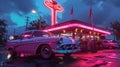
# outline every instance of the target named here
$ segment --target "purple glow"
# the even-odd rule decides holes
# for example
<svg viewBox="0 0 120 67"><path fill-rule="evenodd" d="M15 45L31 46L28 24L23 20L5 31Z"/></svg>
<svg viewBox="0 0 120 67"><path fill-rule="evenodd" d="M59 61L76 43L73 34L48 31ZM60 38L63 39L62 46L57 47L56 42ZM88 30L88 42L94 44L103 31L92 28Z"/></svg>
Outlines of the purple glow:
<svg viewBox="0 0 120 67"><path fill-rule="evenodd" d="M45 30L43 31L53 31L62 29L71 27L76 26L74 27L79 27L91 30L93 30L93 28L92 27L80 24L71 24L67 25L58 27ZM94 31L95 31L103 33L110 35L111 33L107 31L102 30L95 28L94 27Z"/></svg>

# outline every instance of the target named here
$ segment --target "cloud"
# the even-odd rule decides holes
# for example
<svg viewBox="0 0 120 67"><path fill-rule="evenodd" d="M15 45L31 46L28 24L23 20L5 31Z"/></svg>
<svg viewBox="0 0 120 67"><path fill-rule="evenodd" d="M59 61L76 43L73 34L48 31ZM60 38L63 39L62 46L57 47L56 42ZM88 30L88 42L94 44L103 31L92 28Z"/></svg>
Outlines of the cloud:
<svg viewBox="0 0 120 67"><path fill-rule="evenodd" d="M76 0L72 1L74 0L68 0L70 1L66 1L63 5L64 9L65 9L63 13L63 19L61 19L65 21L68 20L73 19L80 20L85 22L90 23L89 19L88 18L88 14L90 9L90 5L92 5L92 10L93 14L94 22L95 25L99 25L100 27L100 25L105 27L104 23L105 24L109 24L111 19L111 21L114 20L113 17L118 17L119 14L117 13L119 12L115 13L116 11L120 11L120 9L116 9L120 6L119 5L118 3L120 3L119 0ZM70 11L73 6L74 8L74 12L72 18L70 15Z"/></svg>
<svg viewBox="0 0 120 67"><path fill-rule="evenodd" d="M29 12L33 9L37 7L36 6L34 2L34 0L0 0L0 6L1 4L0 8L0 12L1 10L0 14L4 14L12 12L16 12L20 11L24 13L28 13Z"/></svg>
<svg viewBox="0 0 120 67"><path fill-rule="evenodd" d="M12 11L13 9L12 2L11 4L10 0L0 0L0 6L1 4L0 9L0 15L3 15Z"/></svg>
<svg viewBox="0 0 120 67"><path fill-rule="evenodd" d="M0 9L0 18L2 18L6 20L6 21L10 23L7 23L11 25L12 23L13 25L16 23L13 23L13 19L12 21L10 14L14 12L18 14L19 16L23 16L24 14L24 16L28 14L31 10L36 8L36 4L35 4L34 0L0 0L0 6L1 4Z"/></svg>
<svg viewBox="0 0 120 67"><path fill-rule="evenodd" d="M64 7L64 11L63 12L58 14L58 19L59 17L58 22L63 22L71 19L75 19L87 22L89 22L88 18L88 14L90 7L91 4L93 8L93 11L94 21L96 25L100 25L104 24L104 22L108 23L108 21L109 17L111 21L113 16L119 17L117 16L120 14L114 12L116 11L120 11L120 9L112 9L115 8L119 8L120 6L120 0L67 0L61 1L63 0L57 0L57 2L58 2ZM0 18L2 16L6 16L7 13L7 16L6 19L8 20L7 18L11 19L10 18L12 17L8 16L8 14L10 14L14 12L20 16L26 15L33 9L37 9L40 13L40 10L43 14L44 15L50 15L51 11L43 5L43 1L45 0L0 0L0 16L1 14ZM74 12L72 18L70 15L70 11L72 7L74 8ZM50 18L47 18L46 16L43 18L49 22L50 22ZM60 16L59 14L62 14L62 19L59 18ZM10 21L13 22L13 21L14 20Z"/></svg>
<svg viewBox="0 0 120 67"><path fill-rule="evenodd" d="M110 5L114 5L116 7L120 7L120 0L82 0L83 3L87 5L95 5L102 1L105 3L108 3Z"/></svg>
<svg viewBox="0 0 120 67"><path fill-rule="evenodd" d="M93 15L95 24L101 24L105 22L108 17L109 17L112 12L111 6L110 5L106 3L102 3L101 5L97 5L93 6Z"/></svg>
<svg viewBox="0 0 120 67"><path fill-rule="evenodd" d="M13 2L14 6L17 6L15 8L25 13L27 13L31 11L31 10L36 8L36 6L34 0L12 0L12 4Z"/></svg>
<svg viewBox="0 0 120 67"><path fill-rule="evenodd" d="M5 16L3 19L7 20L5 21L7 25L16 25L16 23L13 23L13 22L9 16Z"/></svg>
<svg viewBox="0 0 120 67"><path fill-rule="evenodd" d="M114 5L114 6L119 8L120 6L120 0L107 0L105 1L113 5Z"/></svg>
<svg viewBox="0 0 120 67"><path fill-rule="evenodd" d="M95 5L101 1L104 1L102 0L82 0L82 4L83 3L87 5Z"/></svg>

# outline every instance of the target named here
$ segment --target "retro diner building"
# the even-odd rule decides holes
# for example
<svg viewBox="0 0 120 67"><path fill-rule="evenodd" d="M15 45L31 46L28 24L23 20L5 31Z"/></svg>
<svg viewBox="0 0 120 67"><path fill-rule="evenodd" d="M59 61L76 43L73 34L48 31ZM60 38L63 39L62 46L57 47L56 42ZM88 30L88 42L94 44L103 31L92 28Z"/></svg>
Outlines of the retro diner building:
<svg viewBox="0 0 120 67"><path fill-rule="evenodd" d="M107 30L96 26L93 26L91 23L91 25L81 21L75 20L70 20L59 24L55 23L57 22L57 12L62 12L64 10L62 6L58 4L59 3L54 0L46 0L45 2L44 0L44 5L51 10L51 26L45 28L44 31L50 32L52 33L54 37L67 36L68 36L75 39L80 39L81 43L82 41L82 46L83 44L88 45L88 43L93 42L93 43L98 42L98 44L101 44L102 41L100 40L106 39L104 38L112 33ZM93 45L95 45L94 43ZM85 47L87 47L86 45ZM97 41L94 41L95 40Z"/></svg>
<svg viewBox="0 0 120 67"><path fill-rule="evenodd" d="M106 36L111 35L111 34L112 33L107 30L106 29L95 26L93 26L84 22L76 20L71 20L58 24L53 25L45 28L44 30L52 33L54 37L58 37L65 36L70 37L75 39L79 39L81 48L81 51L86 51L90 50L103 49L104 47L103 43L102 45L102 40L105 39Z"/></svg>

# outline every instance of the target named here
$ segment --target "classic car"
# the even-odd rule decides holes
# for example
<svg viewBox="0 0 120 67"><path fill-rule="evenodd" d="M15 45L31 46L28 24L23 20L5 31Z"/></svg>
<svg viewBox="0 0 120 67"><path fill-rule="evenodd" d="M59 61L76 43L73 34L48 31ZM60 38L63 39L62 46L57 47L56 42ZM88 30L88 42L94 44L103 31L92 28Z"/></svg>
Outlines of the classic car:
<svg viewBox="0 0 120 67"><path fill-rule="evenodd" d="M32 31L27 31L18 36L19 37L15 40L8 40L6 46L6 50L10 52L12 56L16 56L16 55L21 57L28 56L35 56L33 55L37 56L35 55L39 56L44 59L48 59L52 57L55 53L61 53L68 56L72 53L74 53L80 51L79 42L78 40L75 40L71 38L67 37L52 37L52 34L51 33L39 30L30 30Z"/></svg>
<svg viewBox="0 0 120 67"><path fill-rule="evenodd" d="M113 42L111 41L113 40L103 40L103 44L104 48L117 48L117 43Z"/></svg>

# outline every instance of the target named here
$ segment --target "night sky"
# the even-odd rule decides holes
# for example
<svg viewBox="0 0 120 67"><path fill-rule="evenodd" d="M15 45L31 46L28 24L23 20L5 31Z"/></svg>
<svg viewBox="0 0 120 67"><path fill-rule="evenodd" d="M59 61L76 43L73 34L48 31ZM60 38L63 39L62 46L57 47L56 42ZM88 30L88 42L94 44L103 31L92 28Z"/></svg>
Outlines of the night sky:
<svg viewBox="0 0 120 67"><path fill-rule="evenodd" d="M55 0L58 2L64 7L64 11L62 13L58 13L58 21L59 23L69 20L74 19L84 21L88 23L89 23L88 17L88 13L90 9L90 5L92 5L93 10L92 10L93 12L94 24L98 26L105 27L111 22L115 21L116 20L120 20L120 0ZM1 18L6 20L7 24L13 27L14 26L15 28L18 27L24 26L26 21L25 18L25 16L29 16L30 17L30 21L37 19L38 19L38 15L41 15L42 16L44 20L48 22L49 25L50 23L50 18L51 12L48 8L43 5L44 0L0 0L0 20ZM71 18L70 14L70 11L73 6L73 15ZM32 14L31 10L33 9L37 11L37 14Z"/></svg>

